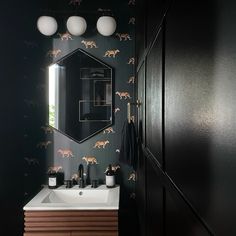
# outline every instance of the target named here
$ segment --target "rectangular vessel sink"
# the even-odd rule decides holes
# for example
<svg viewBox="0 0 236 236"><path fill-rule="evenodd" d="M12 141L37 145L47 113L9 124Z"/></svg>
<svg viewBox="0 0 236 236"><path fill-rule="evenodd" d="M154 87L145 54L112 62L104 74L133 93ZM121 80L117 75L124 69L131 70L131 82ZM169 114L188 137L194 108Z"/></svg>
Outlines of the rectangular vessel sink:
<svg viewBox="0 0 236 236"><path fill-rule="evenodd" d="M104 210L119 209L119 193L120 189L119 185L114 188L108 188L104 185L102 185L97 188L91 188L90 185L84 188L80 188L76 185L69 189L65 188L65 186L62 186L56 189L50 189L47 187L43 188L29 203L25 205L23 209L26 210L77 210L81 209L82 210Z"/></svg>

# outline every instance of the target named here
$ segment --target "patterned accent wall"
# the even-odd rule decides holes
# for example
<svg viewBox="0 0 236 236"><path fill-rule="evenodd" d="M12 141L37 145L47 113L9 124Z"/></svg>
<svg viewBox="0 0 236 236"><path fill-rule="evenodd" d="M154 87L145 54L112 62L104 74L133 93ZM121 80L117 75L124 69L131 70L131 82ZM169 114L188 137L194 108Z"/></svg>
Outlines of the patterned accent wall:
<svg viewBox="0 0 236 236"><path fill-rule="evenodd" d="M86 170L87 163L91 162L96 165L100 183L104 183L105 179L105 170L110 163L116 171L116 182L121 185L121 204L124 206L129 206L135 198L135 173L133 169L125 164L119 162L119 153L122 129L124 122L127 118L127 102L131 102L135 101L135 85L134 68L135 64L134 55L134 36L135 19L134 15L135 1L133 0L112 1L104 0L99 1L89 0L65 0L50 7L58 21L59 28L57 34L51 37L42 36L38 31L38 37L40 37L40 44L25 38L25 59L30 64L33 59L27 55L33 55L33 52L39 54L37 63L34 64L35 72L38 72L37 78L33 78L33 72L30 79L26 71L24 78L32 84L27 89L27 91L24 101L25 112L24 119L27 120L24 133L25 145L24 144L25 176L25 201L29 200L40 185L47 183L47 171L51 168L58 169L59 172L63 172L66 180L76 178L79 164L83 164ZM48 115L47 110L47 91L48 87L47 78L47 65L61 58L78 48L80 48L114 68L114 121L112 126L80 144L72 140L47 126L47 119ZM80 37L71 35L67 32L65 27L66 21L72 10L77 10L87 21L87 29L85 34ZM99 34L96 29L96 22L99 16L105 10L112 11L117 23L117 28L115 33L109 37L105 37ZM63 9L63 15L59 15ZM36 179L37 184L34 185Z"/></svg>

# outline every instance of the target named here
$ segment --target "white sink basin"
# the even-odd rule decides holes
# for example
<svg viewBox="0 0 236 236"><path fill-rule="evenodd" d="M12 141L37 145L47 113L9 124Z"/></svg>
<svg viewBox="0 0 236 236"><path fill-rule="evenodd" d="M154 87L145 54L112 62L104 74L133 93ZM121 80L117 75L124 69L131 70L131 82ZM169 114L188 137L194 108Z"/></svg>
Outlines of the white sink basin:
<svg viewBox="0 0 236 236"><path fill-rule="evenodd" d="M80 204L80 203L84 204L89 203L106 203L108 202L109 190L104 189L104 190L84 189L85 190L71 189L59 189L57 190L53 190L43 199L42 203L76 203Z"/></svg>
<svg viewBox="0 0 236 236"><path fill-rule="evenodd" d="M120 188L118 185L114 188L108 188L104 185L101 185L97 188L91 188L90 185L84 188L79 189L77 185L72 188L66 189L64 185L56 189L49 189L46 187L41 190L29 203L24 206L23 210L64 210L68 209L73 210L90 210L88 209L95 210L104 210L119 209L119 192Z"/></svg>

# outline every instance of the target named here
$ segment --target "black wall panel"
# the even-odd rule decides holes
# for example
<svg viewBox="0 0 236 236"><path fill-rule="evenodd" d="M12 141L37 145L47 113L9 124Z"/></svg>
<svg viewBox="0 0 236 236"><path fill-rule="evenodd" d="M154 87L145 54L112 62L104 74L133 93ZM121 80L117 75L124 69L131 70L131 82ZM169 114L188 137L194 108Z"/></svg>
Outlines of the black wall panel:
<svg viewBox="0 0 236 236"><path fill-rule="evenodd" d="M214 70L215 26L216 22L214 5L206 1L200 19L199 14L203 6L200 2L194 5L187 1L178 2L176 1L167 17L166 34L166 75L165 79L166 83L166 102L165 106L166 112L166 169L168 174L178 186L194 204L201 216L206 216L209 202L211 197L210 194L212 184L212 163L214 160L211 154L212 142L212 124L215 119L212 106L215 94L214 89Z"/></svg>
<svg viewBox="0 0 236 236"><path fill-rule="evenodd" d="M166 236L180 235L183 236L209 236L209 233L196 217L191 211L190 209L182 199L176 193L167 191L166 194Z"/></svg>
<svg viewBox="0 0 236 236"><path fill-rule="evenodd" d="M146 146L149 150L158 160L161 165L162 163L162 39L160 31L158 38L155 42L146 59L147 66L146 67L146 90L147 94L146 99Z"/></svg>
<svg viewBox="0 0 236 236"><path fill-rule="evenodd" d="M152 163L148 157L147 162L147 183L146 187L147 193L147 213L146 218L147 232L147 236L163 235L163 190L161 180L159 175L158 177Z"/></svg>
<svg viewBox="0 0 236 236"><path fill-rule="evenodd" d="M173 1L169 10L170 2L158 1L160 9L155 9L154 0L146 1L145 20L146 29L145 36L140 36L147 39L145 49L142 56L139 51L139 65L145 64L145 85L138 85L139 95L142 88L145 92L143 107L146 120L144 129L146 140L142 140L143 152L147 154L154 161L146 163L145 171L146 181L146 202L145 202L147 218L152 210L157 214L159 205L162 200L163 206L163 225L141 222L147 226L147 235L153 235L155 231L162 235L230 235L236 235L236 229L234 220L236 216L236 191L234 186L236 163L235 159L236 149L236 126L234 121L236 116L235 102L236 98L236 56L236 32L235 28L236 16L236 3L232 0L208 0L203 2L179 1ZM163 199L156 202L152 201L155 191L152 187L152 178L158 179L158 188L164 187ZM160 34L157 30L160 26L163 31L163 44L160 39L155 42L155 38L159 38ZM159 26L161 17L165 20ZM137 38L140 34L139 29L137 29ZM164 14L168 8L167 16ZM137 50L140 45L136 45Z"/></svg>
<svg viewBox="0 0 236 236"><path fill-rule="evenodd" d="M235 105L236 95L236 82L235 78L236 66L235 56L236 48L235 42L236 34L233 24L236 20L235 13L236 5L235 1L205 1L204 5L199 2L193 5L188 1L175 2L167 18L166 47L166 162L167 172L196 209L198 213L208 224L217 235L236 235L236 228L232 219L236 219L236 209L235 204L236 192L234 186L236 162L235 157L236 151L235 140L236 128L234 120L236 113ZM198 16L201 11L201 17Z"/></svg>

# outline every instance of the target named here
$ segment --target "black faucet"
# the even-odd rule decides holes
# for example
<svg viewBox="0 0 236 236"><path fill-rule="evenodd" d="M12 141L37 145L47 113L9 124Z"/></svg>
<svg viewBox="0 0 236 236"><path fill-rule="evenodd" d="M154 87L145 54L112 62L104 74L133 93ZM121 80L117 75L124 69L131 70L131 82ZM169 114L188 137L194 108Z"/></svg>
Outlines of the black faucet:
<svg viewBox="0 0 236 236"><path fill-rule="evenodd" d="M84 188L85 187L84 174L84 168L82 164L80 164L78 168L78 175L79 179L78 182L79 188Z"/></svg>

